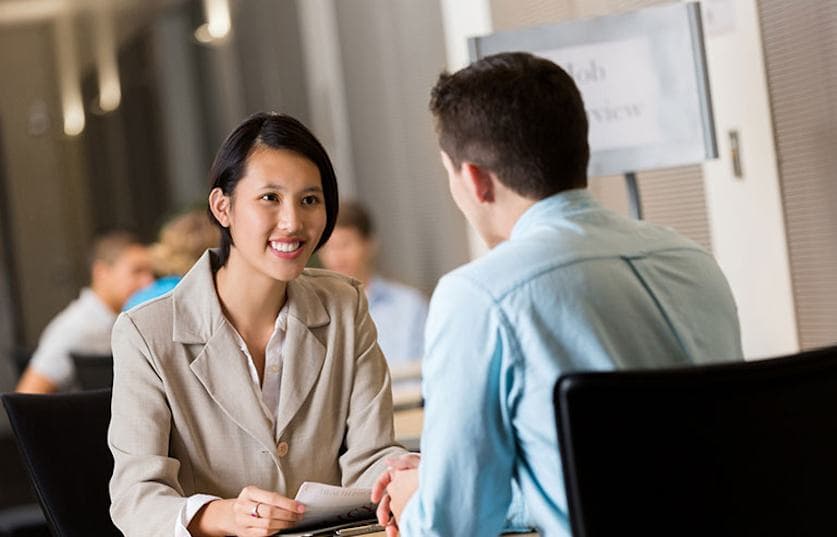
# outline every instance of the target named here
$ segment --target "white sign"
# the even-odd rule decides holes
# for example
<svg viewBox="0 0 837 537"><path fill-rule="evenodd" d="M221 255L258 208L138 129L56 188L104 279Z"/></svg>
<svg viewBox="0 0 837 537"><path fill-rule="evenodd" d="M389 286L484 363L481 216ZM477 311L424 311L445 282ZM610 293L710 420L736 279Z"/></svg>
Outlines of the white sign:
<svg viewBox="0 0 837 537"><path fill-rule="evenodd" d="M564 68L575 79L584 99L590 126L589 137L591 156L588 172L591 176L612 175L698 163L717 156L717 151L703 44L702 23L698 3L689 2L668 4L619 14L496 33L470 39L471 57L475 59L502 52L527 51L553 61ZM718 8L716 22L721 30L729 26L729 14ZM728 0L712 0L712 7L731 6Z"/></svg>
<svg viewBox="0 0 837 537"><path fill-rule="evenodd" d="M659 83L651 54L649 39L634 38L626 40L562 48L538 53L561 66L572 76L583 95L589 123L589 141L592 151L629 148L659 143L662 139L662 133L658 119Z"/></svg>

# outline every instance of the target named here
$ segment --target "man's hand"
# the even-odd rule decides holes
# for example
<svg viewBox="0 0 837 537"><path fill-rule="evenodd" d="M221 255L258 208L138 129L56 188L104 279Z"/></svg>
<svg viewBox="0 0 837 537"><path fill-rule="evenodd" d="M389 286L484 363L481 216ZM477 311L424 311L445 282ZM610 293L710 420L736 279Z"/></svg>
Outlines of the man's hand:
<svg viewBox="0 0 837 537"><path fill-rule="evenodd" d="M390 483L386 489L390 498L390 508L397 522L401 517L403 510L407 503L419 487L419 473L418 469L408 469L394 472Z"/></svg>
<svg viewBox="0 0 837 537"><path fill-rule="evenodd" d="M391 498L387 492L387 488L390 484L395 473L402 470L409 470L418 468L420 461L420 455L413 453L408 453L398 457L387 459L388 469L379 476L373 487L371 497L371 501L378 504L377 513L378 523L386 528L387 537L396 537L398 534L398 529L390 509Z"/></svg>

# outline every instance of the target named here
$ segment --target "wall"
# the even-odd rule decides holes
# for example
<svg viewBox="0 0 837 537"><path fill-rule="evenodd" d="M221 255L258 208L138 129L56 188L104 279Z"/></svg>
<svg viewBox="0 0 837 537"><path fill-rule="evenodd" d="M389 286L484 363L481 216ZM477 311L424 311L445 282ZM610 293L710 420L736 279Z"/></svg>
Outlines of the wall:
<svg viewBox="0 0 837 537"><path fill-rule="evenodd" d="M438 277L467 260L467 240L462 218L448 194L446 175L440 161L431 117L427 109L430 89L445 66L445 44L439 4L406 0L358 0L334 3L339 40L347 116L357 197L368 206L378 223L378 237L380 241L379 267L383 273L417 287L428 293L434 288Z"/></svg>
<svg viewBox="0 0 837 537"><path fill-rule="evenodd" d="M799 349L789 269L787 243L775 148L760 32L755 0L732 0L715 4L727 4L734 22L728 30L706 37L706 47L719 147L720 158L703 165L714 252L731 285L739 310L745 356L762 357L795 352ZM740 132L743 178L733 177L728 131L734 128Z"/></svg>
<svg viewBox="0 0 837 537"><path fill-rule="evenodd" d="M786 2L778 0L758 0L777 149L788 238L791 269L801 347L810 348L837 343L837 279L834 274L837 263L837 183L837 154L834 149L837 142L837 109L834 105L834 96L837 92L837 2Z"/></svg>

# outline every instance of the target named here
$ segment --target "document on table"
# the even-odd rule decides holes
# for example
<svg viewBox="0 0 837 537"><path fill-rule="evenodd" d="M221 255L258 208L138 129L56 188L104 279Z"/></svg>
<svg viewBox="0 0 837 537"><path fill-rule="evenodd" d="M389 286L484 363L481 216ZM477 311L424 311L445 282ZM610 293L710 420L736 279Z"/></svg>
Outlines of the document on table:
<svg viewBox="0 0 837 537"><path fill-rule="evenodd" d="M371 489L345 488L313 482L304 482L297 493L295 500L305 505L305 512L302 521L293 528L285 531L281 535L311 535L305 529L327 526L341 526L356 522L374 520L376 506L370 500Z"/></svg>

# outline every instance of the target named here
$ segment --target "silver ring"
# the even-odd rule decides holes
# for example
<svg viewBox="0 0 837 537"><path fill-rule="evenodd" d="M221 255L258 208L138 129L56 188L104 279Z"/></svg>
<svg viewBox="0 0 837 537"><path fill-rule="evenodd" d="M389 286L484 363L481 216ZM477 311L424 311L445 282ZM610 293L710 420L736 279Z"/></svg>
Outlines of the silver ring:
<svg viewBox="0 0 837 537"><path fill-rule="evenodd" d="M258 509L261 504L260 502L257 502L255 505L251 514L252 517L257 518L261 518L261 517L258 512Z"/></svg>

